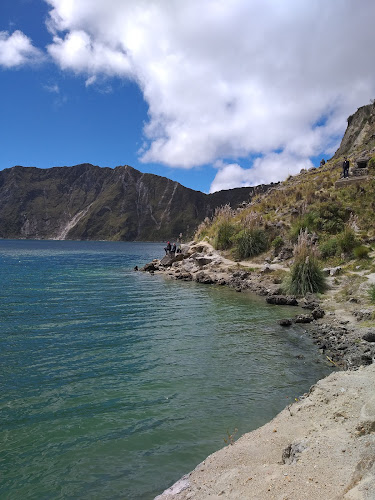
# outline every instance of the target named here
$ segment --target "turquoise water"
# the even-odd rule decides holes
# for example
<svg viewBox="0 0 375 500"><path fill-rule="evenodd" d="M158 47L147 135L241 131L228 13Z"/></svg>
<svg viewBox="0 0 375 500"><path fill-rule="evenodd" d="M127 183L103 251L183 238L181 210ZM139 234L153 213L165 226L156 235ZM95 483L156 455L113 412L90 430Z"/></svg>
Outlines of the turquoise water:
<svg viewBox="0 0 375 500"><path fill-rule="evenodd" d="M237 428L236 437L263 424L330 370L319 357L314 346L301 328L284 329L277 324L278 319L296 314L295 309L267 305L264 300L224 288L172 281L146 273L134 272L133 268L162 255L162 244L144 243L16 241L0 240L1 295L0 300L0 419L0 499L151 499L210 454L224 445L224 439Z"/></svg>

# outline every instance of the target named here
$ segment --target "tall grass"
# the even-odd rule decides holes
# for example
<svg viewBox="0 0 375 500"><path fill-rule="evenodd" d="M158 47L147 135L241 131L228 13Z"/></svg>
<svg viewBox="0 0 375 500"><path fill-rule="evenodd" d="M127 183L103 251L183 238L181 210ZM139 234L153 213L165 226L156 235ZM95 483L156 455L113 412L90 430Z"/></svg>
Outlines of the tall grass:
<svg viewBox="0 0 375 500"><path fill-rule="evenodd" d="M234 254L237 259L244 259L258 255L262 253L267 250L268 246L268 239L266 233L263 229L257 228L245 228L233 237L233 241L235 246Z"/></svg>
<svg viewBox="0 0 375 500"><path fill-rule="evenodd" d="M319 265L317 257L317 251L312 244L307 231L301 231L294 249L294 263L290 270L290 274L284 283L284 287L287 292L296 295L305 295L308 293L316 293L323 292L326 287L325 277Z"/></svg>

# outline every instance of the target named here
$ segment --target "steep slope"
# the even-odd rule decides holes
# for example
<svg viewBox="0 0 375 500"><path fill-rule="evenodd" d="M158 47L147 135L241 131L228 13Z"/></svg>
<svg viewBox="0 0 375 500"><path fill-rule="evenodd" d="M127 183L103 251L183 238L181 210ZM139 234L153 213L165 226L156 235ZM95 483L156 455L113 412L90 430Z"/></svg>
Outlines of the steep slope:
<svg viewBox="0 0 375 500"><path fill-rule="evenodd" d="M18 166L0 171L0 237L7 238L114 240L159 240L176 238L182 232L185 236L190 235L204 218L212 215L216 207L229 203L234 207L245 201L250 201L254 194L267 190L268 186L249 187L223 191L209 195L189 189L169 179L151 174L144 174L129 166L119 166L114 169L102 168L88 164L82 164L71 167L57 167L46 169Z"/></svg>

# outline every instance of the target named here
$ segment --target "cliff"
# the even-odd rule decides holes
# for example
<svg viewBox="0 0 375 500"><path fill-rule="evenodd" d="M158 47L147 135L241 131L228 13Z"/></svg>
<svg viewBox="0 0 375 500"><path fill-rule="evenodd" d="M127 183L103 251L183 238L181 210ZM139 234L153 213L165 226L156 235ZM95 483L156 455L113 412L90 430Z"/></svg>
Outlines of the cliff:
<svg viewBox="0 0 375 500"><path fill-rule="evenodd" d="M120 240L127 241L140 240L157 241L176 238L181 232L185 236L190 235L204 218L213 214L216 207L229 203L234 207L245 201L250 201L254 194L267 191L268 186L241 188L223 191L208 195L185 187L167 178L151 174L145 174L129 166L119 166L114 169L102 168L87 163L70 167L57 167L46 169L18 166L0 171L0 238L99 240Z"/></svg>
<svg viewBox="0 0 375 500"><path fill-rule="evenodd" d="M347 118L348 125L343 138L339 147L335 154L334 158L337 158L343 155L347 155L365 151L366 153L375 147L375 103L360 107L356 112Z"/></svg>

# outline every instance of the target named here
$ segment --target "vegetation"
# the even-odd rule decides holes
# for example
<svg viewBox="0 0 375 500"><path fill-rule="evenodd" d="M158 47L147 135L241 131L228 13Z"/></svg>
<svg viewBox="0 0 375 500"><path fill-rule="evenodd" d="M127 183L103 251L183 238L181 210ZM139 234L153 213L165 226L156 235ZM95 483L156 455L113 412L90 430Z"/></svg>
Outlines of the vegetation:
<svg viewBox="0 0 375 500"><path fill-rule="evenodd" d="M371 284L369 288L368 293L370 301L370 302L375 303L375 284Z"/></svg>
<svg viewBox="0 0 375 500"><path fill-rule="evenodd" d="M262 229L258 228L245 228L238 233L233 237L233 241L235 246L234 251L235 258L239 260L246 259L250 257L256 256L264 252L268 247L268 240L266 232Z"/></svg>
<svg viewBox="0 0 375 500"><path fill-rule="evenodd" d="M287 292L296 295L304 295L307 293L319 293L324 291L326 287L325 278L318 262L316 249L312 244L307 231L301 232L294 250L294 263L290 270L290 274L284 282L284 287Z"/></svg>

